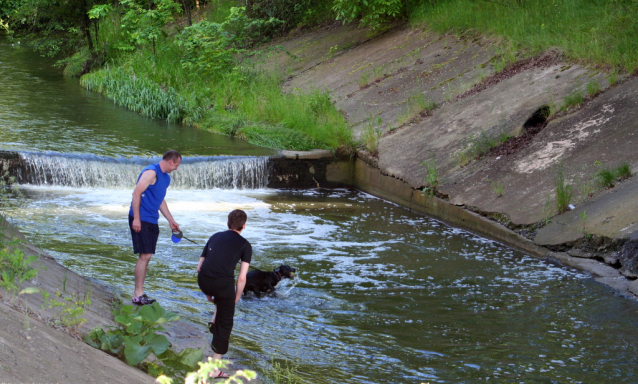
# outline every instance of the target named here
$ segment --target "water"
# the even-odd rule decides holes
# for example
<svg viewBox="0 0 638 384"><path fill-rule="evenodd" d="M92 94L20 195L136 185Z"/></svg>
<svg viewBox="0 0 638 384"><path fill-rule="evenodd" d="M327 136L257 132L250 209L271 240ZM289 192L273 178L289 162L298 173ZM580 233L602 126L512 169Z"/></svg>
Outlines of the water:
<svg viewBox="0 0 638 384"><path fill-rule="evenodd" d="M225 229L226 214L235 207L246 210L250 219L243 235L254 245L253 266L269 271L284 263L298 268L296 287L287 292L295 282L285 279L278 287L281 295L260 300L250 297L239 302L229 358L263 372L272 357L297 362L299 375L308 383L481 382L537 382L578 383L635 382L638 359L637 303L618 296L583 273L549 264L479 237L434 221L363 193L345 190L288 191L272 190L170 189L166 201L186 236L202 245L213 232ZM102 281L128 294L132 290L134 262L126 220L131 190L115 189L24 186L22 203L10 209L12 219L33 241L74 271ZM210 318L210 307L197 287L195 270L202 247L187 242L171 243L169 227L162 220L158 251L151 261L145 289L169 308L203 327Z"/></svg>
<svg viewBox="0 0 638 384"><path fill-rule="evenodd" d="M170 149L175 149L188 156L237 155L266 156L275 154L275 151L251 145L244 141L185 126L145 117L115 105L100 94L88 91L79 85L78 79L63 76L60 69L53 68L54 59L43 58L25 46L13 46L0 37L0 131L2 135L0 149L16 151L46 152L50 151L68 154L91 154L100 156L125 157L138 156L147 157L156 156Z"/></svg>
<svg viewBox="0 0 638 384"><path fill-rule="evenodd" d="M296 376L308 383L635 383L638 364L638 304L593 281L589 275L545 262L359 192L346 190L283 191L263 188L262 160L252 157L224 158L204 140L190 140L201 132L146 119L113 106L100 96L78 89L77 80L64 79L26 50L13 50L0 43L0 128L3 132L1 148L18 150L38 173L22 182L21 193L3 212L37 245L74 271L109 284L125 294L132 294L134 261L126 219L133 185L139 170L167 147L176 148L189 156L173 175L175 182L166 195L169 208L187 237L202 244L213 232L225 229L227 212L238 207L247 211L249 219L244 235L254 246L253 266L267 271L285 263L297 269L296 281L285 280L278 285L279 296L262 299L246 298L238 304L229 359L267 375L272 362L296 365ZM157 253L150 263L145 289L165 307L204 327L209 320L211 307L197 287L195 270L202 247L188 242L171 243L169 227L163 219ZM255 154L241 143L229 142L220 146L234 155ZM127 129L137 124L143 127L134 133ZM159 141L172 136L172 144ZM40 97L40 106L31 104Z"/></svg>

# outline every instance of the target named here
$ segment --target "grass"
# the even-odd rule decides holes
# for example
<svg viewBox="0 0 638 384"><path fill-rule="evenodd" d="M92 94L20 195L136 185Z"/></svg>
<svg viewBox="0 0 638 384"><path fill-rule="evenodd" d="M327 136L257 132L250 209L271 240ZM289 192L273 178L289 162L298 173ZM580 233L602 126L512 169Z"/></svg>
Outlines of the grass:
<svg viewBox="0 0 638 384"><path fill-rule="evenodd" d="M462 166L473 160L481 157L510 138L502 129L501 133L495 136L489 135L487 131L481 130L478 135L469 135L467 139L464 140L464 146L467 148L456 155L458 164Z"/></svg>
<svg viewBox="0 0 638 384"><path fill-rule="evenodd" d="M424 94L420 92L406 100L406 107L405 111L398 116L397 119L398 126L402 126L412 121L420 116L429 112L436 108L436 103L429 99Z"/></svg>
<svg viewBox="0 0 638 384"><path fill-rule="evenodd" d="M559 214L564 212L568 210L572 198L573 192L571 185L567 185L565 180L563 167L562 164L558 166L554 180L556 196L556 209Z"/></svg>
<svg viewBox="0 0 638 384"><path fill-rule="evenodd" d="M376 128L369 120L364 130L362 139L364 147L373 155L378 155L378 142L381 137L382 133L381 127L382 119L378 116L376 123Z"/></svg>
<svg viewBox="0 0 638 384"><path fill-rule="evenodd" d="M563 109L567 110L573 108L580 106L584 101L584 98L582 94L579 90L575 90L575 91L566 96L565 95Z"/></svg>
<svg viewBox="0 0 638 384"><path fill-rule="evenodd" d="M613 188L616 182L622 181L632 176L631 169L628 163L623 163L615 169L602 168L602 163L598 162L598 165L601 167L596 174L599 184L603 188Z"/></svg>
<svg viewBox="0 0 638 384"><path fill-rule="evenodd" d="M521 48L533 55L558 46L568 57L590 63L625 69L634 73L638 68L638 23L633 22L638 16L638 8L635 1L584 0L524 0L483 1L467 0L439 1L417 2L410 8L410 23L416 27L426 25L435 31L443 33L454 32L458 34L473 31L495 37L502 37L514 48L503 52L503 57L514 54Z"/></svg>
<svg viewBox="0 0 638 384"><path fill-rule="evenodd" d="M169 40L157 44L158 55L153 55L149 49L142 50L117 60L102 69L83 76L80 81L89 89L102 93L111 98L118 104L151 117L190 124L219 133L237 136L255 144L278 149L307 150L316 148L333 149L355 145L350 130L343 116L334 106L326 92L316 90L304 93L287 94L282 91L278 75L260 70L248 62L221 76L211 77L183 69L178 63L182 52Z"/></svg>

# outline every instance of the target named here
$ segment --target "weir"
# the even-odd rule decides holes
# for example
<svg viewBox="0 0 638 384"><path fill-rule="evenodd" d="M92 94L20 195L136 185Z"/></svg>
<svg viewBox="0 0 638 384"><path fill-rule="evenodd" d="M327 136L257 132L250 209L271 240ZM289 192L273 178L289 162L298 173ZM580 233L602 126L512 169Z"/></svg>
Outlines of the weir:
<svg viewBox="0 0 638 384"><path fill-rule="evenodd" d="M20 184L72 187L77 188L93 188L130 189L134 188L138 175L144 166L158 162L161 158L118 158L89 155L71 155L55 153L21 153L10 155L6 152L2 158L6 164L5 166ZM268 157L258 157L212 156L210 157L184 157L178 171L171 174L171 189L254 189L265 188L268 183Z"/></svg>

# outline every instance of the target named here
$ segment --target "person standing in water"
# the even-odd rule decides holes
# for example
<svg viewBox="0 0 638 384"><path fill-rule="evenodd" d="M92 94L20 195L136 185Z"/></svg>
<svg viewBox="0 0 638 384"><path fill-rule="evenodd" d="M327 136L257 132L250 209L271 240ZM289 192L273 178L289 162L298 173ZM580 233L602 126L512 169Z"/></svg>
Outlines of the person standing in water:
<svg viewBox="0 0 638 384"><path fill-rule="evenodd" d="M203 250L197 267L198 279L198 285L209 301L215 304L214 314L208 327L213 336L211 344L214 353L212 358L218 360L228 352L229 340L232 331L235 306L240 299L246 283L246 277L252 257L252 248L250 244L240 233L246 228L247 214L242 210L233 210L228 216L227 231L215 233L211 236ZM240 270L235 289L234 272L238 261L241 261ZM212 376L216 378L225 378L229 376L217 369Z"/></svg>
<svg viewBox="0 0 638 384"><path fill-rule="evenodd" d="M134 253L139 255L134 271L135 283L134 291L132 300L133 304L140 305L152 304L155 300L148 297L144 292L144 284L147 273L149 262L156 249L156 245L159 234L158 222L159 216L158 210L167 219L172 230L179 231L179 225L173 218L164 199L170 183L170 173L178 169L182 158L176 150L169 150L163 156L162 160L158 163L147 166L139 175L133 194L129 215L129 225L132 237Z"/></svg>

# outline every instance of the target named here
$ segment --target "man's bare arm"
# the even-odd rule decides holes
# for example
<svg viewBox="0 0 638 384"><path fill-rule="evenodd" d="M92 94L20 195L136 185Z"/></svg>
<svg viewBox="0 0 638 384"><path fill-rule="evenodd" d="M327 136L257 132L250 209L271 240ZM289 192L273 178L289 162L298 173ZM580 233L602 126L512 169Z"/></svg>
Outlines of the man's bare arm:
<svg viewBox="0 0 638 384"><path fill-rule="evenodd" d="M133 219L132 227L135 232L140 232L141 228L140 210L141 200L141 196L146 190L149 186L155 183L156 179L156 172L153 170L146 170L141 176L137 183L135 188L133 192L132 203L133 215L134 221Z"/></svg>
<svg viewBox="0 0 638 384"><path fill-rule="evenodd" d="M246 284L246 277L250 264L246 262L242 261L241 263L239 276L237 281L236 296L236 304L240 299Z"/></svg>

